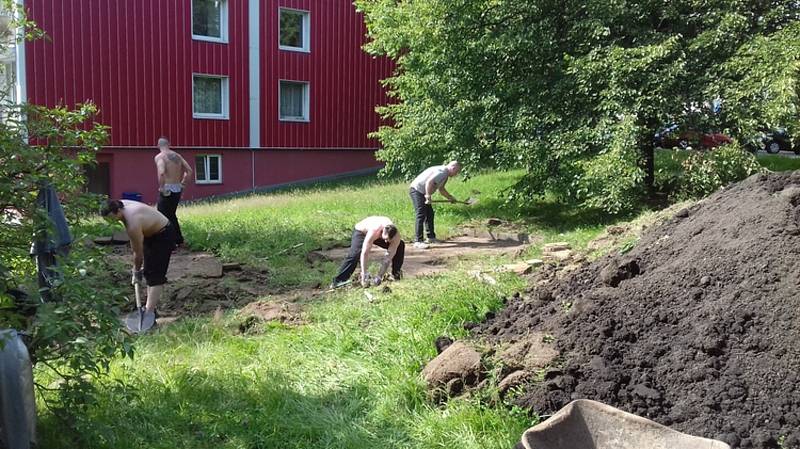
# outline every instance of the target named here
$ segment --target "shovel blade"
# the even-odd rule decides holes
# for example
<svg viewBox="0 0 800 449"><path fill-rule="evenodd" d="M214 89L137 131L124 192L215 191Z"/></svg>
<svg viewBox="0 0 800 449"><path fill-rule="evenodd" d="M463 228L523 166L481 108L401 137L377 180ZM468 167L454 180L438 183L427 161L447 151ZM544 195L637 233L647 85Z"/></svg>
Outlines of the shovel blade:
<svg viewBox="0 0 800 449"><path fill-rule="evenodd" d="M129 313L125 320L126 326L131 333L138 334L146 332L155 326L155 313L151 311L146 311L142 309Z"/></svg>

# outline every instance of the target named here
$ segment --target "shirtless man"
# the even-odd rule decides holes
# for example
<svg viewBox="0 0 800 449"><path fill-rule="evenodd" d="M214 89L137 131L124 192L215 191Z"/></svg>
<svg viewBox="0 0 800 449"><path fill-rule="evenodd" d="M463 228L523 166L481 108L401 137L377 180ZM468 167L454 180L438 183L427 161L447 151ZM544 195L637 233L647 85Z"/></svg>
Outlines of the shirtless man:
<svg viewBox="0 0 800 449"><path fill-rule="evenodd" d="M370 216L357 223L354 228L352 236L350 250L332 283L330 288L335 288L347 283L359 262L361 267L360 280L362 286L367 287L371 281L367 272L370 250L373 244L387 250L386 255L376 278L371 280L373 284L379 285L391 261L392 267L392 276L398 280L402 275L402 269L405 245L401 238L397 228L388 217L378 216Z"/></svg>
<svg viewBox="0 0 800 449"><path fill-rule="evenodd" d="M176 236L176 245L182 245L184 241L176 213L187 178L194 172L184 158L176 152L170 149L167 137L161 137L158 141L159 153L155 157L159 188L159 197L157 205L158 211L165 215L175 228Z"/></svg>
<svg viewBox="0 0 800 449"><path fill-rule="evenodd" d="M433 195L437 190L451 202L458 202L446 189L445 185L450 177L458 175L462 165L457 161L452 161L446 165L432 166L422 172L414 179L410 185L409 193L415 210L415 241L413 247L425 250L428 246L423 239L423 227L427 228L428 243L437 243L434 227L434 211L430 201Z"/></svg>
<svg viewBox="0 0 800 449"><path fill-rule="evenodd" d="M133 252L132 284L143 284L143 279L147 281L147 300L145 308L146 312L154 312L158 304L163 290L163 286L167 281L166 276L171 254L175 245L175 229L164 215L152 207L136 201L122 200L109 200L101 212L102 216L114 220L121 221L125 226Z"/></svg>

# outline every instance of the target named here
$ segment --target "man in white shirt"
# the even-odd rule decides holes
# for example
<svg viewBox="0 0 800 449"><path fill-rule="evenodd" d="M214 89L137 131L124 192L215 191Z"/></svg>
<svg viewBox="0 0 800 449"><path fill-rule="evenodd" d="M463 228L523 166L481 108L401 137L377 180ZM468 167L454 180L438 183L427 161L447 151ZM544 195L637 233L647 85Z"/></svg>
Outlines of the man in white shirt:
<svg viewBox="0 0 800 449"><path fill-rule="evenodd" d="M416 213L415 228L415 248L427 248L423 236L424 228L427 228L428 243L437 243L434 227L434 212L431 202L432 195L438 190L441 194L451 202L458 202L444 187L451 176L456 176L460 172L461 164L457 161L452 161L446 165L433 166L426 169L415 178L410 185L409 193Z"/></svg>

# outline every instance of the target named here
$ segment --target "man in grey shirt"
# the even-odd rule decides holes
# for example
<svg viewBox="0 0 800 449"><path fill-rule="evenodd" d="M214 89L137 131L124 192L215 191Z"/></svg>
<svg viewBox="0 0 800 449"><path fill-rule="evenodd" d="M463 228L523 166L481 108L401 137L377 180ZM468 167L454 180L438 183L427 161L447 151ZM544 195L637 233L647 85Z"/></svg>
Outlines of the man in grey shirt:
<svg viewBox="0 0 800 449"><path fill-rule="evenodd" d="M460 172L461 166L458 161L452 161L446 165L433 166L426 169L415 178L410 185L409 193L416 213L414 248L427 248L423 238L423 228L427 228L428 243L437 243L434 227L434 213L431 203L431 197L437 190L452 203L458 201L444 188L450 176L455 176Z"/></svg>

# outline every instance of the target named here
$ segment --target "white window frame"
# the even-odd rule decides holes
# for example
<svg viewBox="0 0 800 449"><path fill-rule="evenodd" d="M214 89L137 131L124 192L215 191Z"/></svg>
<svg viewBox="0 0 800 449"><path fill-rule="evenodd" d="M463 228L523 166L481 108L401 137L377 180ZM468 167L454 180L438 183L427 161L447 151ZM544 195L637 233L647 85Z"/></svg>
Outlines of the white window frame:
<svg viewBox="0 0 800 449"><path fill-rule="evenodd" d="M201 73L192 73L192 90L191 94L192 102L192 117L198 119L206 119L229 120L229 76ZM197 77L220 79L222 80L222 90L221 94L222 114L195 112L194 94L195 90L195 80Z"/></svg>
<svg viewBox="0 0 800 449"><path fill-rule="evenodd" d="M220 12L220 31L221 37L217 38L212 36L198 35L194 34L193 19L194 19L193 10L194 0L190 0L190 11L191 25L192 39L194 40L228 44L228 0L217 0L221 2Z"/></svg>
<svg viewBox="0 0 800 449"><path fill-rule="evenodd" d="M280 50L299 52L310 53L310 24L311 26L310 17L310 12L311 11L284 7L279 7L278 18L278 31L277 35L278 41L278 46ZM283 11L295 12L303 14L303 22L302 20L303 28L302 33L303 43L303 47L286 46L281 44L280 40L281 38L280 25L281 15Z"/></svg>
<svg viewBox="0 0 800 449"><path fill-rule="evenodd" d="M195 184L222 184L223 180L223 162L221 154L195 154ZM219 177L215 180L210 180L210 164L209 162L211 158L216 158L218 162L218 171ZM204 172L205 180L198 180L197 176L199 172L196 166L196 157L202 157L205 159L204 164Z"/></svg>
<svg viewBox="0 0 800 449"><path fill-rule="evenodd" d="M308 81L304 81L285 79L279 79L278 86L278 99L277 103L278 109L278 116L280 121L289 122L301 122L305 123L310 122L310 84ZM303 117L285 117L281 116L281 85L283 82L303 85L303 113L304 111Z"/></svg>

